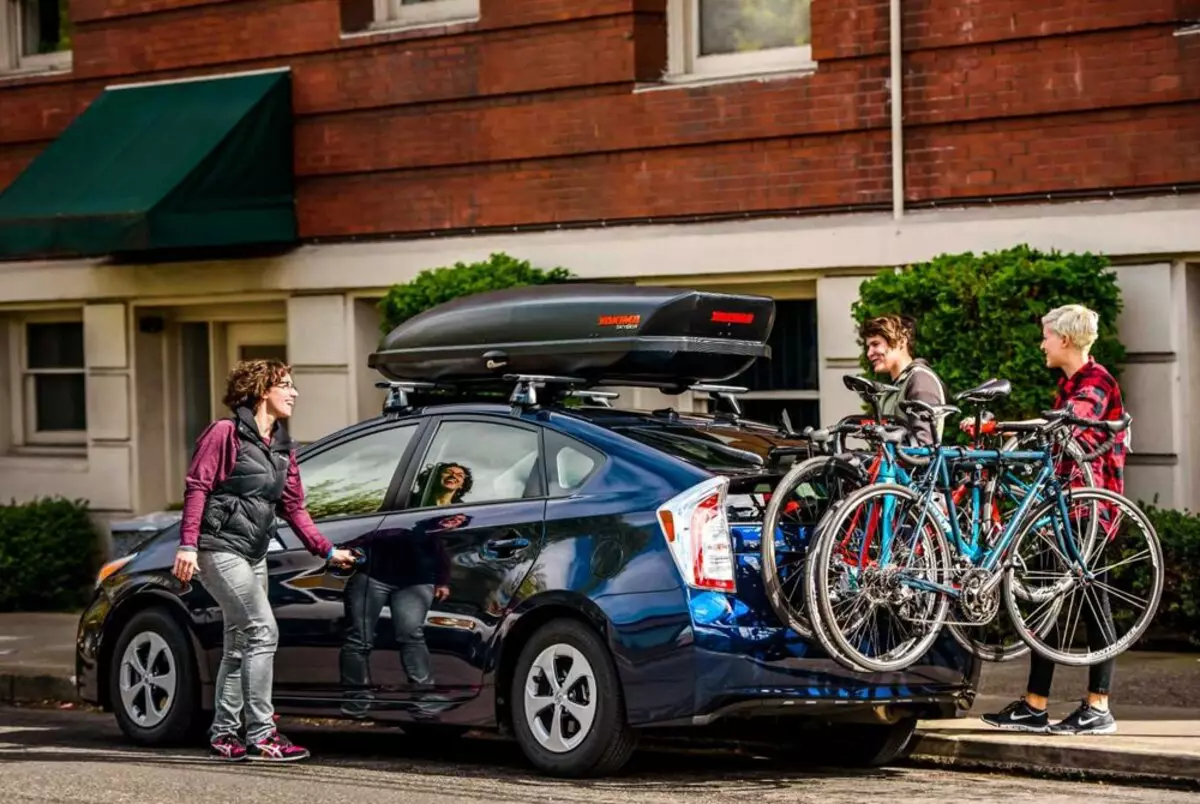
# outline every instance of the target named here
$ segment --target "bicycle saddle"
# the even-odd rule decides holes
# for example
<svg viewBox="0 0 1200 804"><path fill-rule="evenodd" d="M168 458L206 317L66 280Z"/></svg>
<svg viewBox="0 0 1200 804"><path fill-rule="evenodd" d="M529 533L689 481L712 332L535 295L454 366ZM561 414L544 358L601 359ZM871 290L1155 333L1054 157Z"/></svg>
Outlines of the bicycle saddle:
<svg viewBox="0 0 1200 804"><path fill-rule="evenodd" d="M973 403L987 403L1001 397L1005 397L1011 394L1011 383L1007 380L991 379L976 387L962 392L955 396L955 400Z"/></svg>

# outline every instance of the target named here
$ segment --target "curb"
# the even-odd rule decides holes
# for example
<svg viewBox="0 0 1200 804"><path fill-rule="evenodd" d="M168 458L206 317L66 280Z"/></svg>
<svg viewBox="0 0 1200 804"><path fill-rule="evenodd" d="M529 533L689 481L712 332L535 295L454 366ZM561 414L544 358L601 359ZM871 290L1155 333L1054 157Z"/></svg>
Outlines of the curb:
<svg viewBox="0 0 1200 804"><path fill-rule="evenodd" d="M1116 750L1081 741L1096 739L1087 737L1063 738L1055 744L994 742L918 731L914 736L909 762L959 769L979 769L1093 780L1134 782L1180 786L1200 790L1200 758L1194 755L1133 750Z"/></svg>
<svg viewBox="0 0 1200 804"><path fill-rule="evenodd" d="M35 703L49 700L76 703L80 702L73 677L46 675L29 675L9 673L0 673L0 704Z"/></svg>

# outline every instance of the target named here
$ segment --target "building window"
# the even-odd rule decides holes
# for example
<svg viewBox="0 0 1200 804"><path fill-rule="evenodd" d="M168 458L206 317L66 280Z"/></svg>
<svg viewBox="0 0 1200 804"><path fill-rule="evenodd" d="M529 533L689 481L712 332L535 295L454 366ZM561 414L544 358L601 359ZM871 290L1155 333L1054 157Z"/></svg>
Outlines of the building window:
<svg viewBox="0 0 1200 804"><path fill-rule="evenodd" d="M668 28L670 37L669 78L676 80L715 78L795 70L813 67L811 44L811 0L669 0Z"/></svg>
<svg viewBox="0 0 1200 804"><path fill-rule="evenodd" d="M479 16L479 0L342 0L342 18L343 30L347 32L357 32L437 25L477 20Z"/></svg>
<svg viewBox="0 0 1200 804"><path fill-rule="evenodd" d="M818 379L819 360L816 305L814 300L776 300L776 319L768 343L772 351L770 360L758 360L746 371L731 380L727 384L749 388L749 393L739 396L745 418L778 425L785 410L793 427L799 430L808 425L820 426Z"/></svg>
<svg viewBox="0 0 1200 804"><path fill-rule="evenodd" d="M81 321L67 322L25 323L23 327L21 370L24 429L23 440L26 445L82 445L86 443L87 422L86 405L86 380L84 360L83 325Z"/></svg>
<svg viewBox="0 0 1200 804"><path fill-rule="evenodd" d="M71 59L71 29L67 0L0 0L0 71L45 71L69 68Z"/></svg>

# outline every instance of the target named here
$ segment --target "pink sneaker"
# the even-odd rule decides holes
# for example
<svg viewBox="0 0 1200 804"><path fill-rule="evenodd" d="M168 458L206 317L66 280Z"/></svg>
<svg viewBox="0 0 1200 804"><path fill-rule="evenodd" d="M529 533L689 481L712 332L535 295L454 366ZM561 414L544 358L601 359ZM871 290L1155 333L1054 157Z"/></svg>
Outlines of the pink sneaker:
<svg viewBox="0 0 1200 804"><path fill-rule="evenodd" d="M211 741L210 758L222 761L241 761L247 759L247 750L242 741L235 736L223 736Z"/></svg>
<svg viewBox="0 0 1200 804"><path fill-rule="evenodd" d="M247 757L252 760L275 762L289 762L301 760L310 756L310 752L306 749L295 745L287 738L277 731L266 738L250 746Z"/></svg>

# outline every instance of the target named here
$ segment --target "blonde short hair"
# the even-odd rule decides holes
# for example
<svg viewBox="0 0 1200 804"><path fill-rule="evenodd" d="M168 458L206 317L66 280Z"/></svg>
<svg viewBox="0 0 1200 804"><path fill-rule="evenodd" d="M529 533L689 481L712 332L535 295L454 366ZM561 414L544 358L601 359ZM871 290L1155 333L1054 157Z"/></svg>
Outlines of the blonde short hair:
<svg viewBox="0 0 1200 804"><path fill-rule="evenodd" d="M1097 339L1099 318L1097 313L1082 305L1070 304L1053 309L1042 318L1042 324L1049 327L1056 334L1068 340L1071 344L1087 354Z"/></svg>

